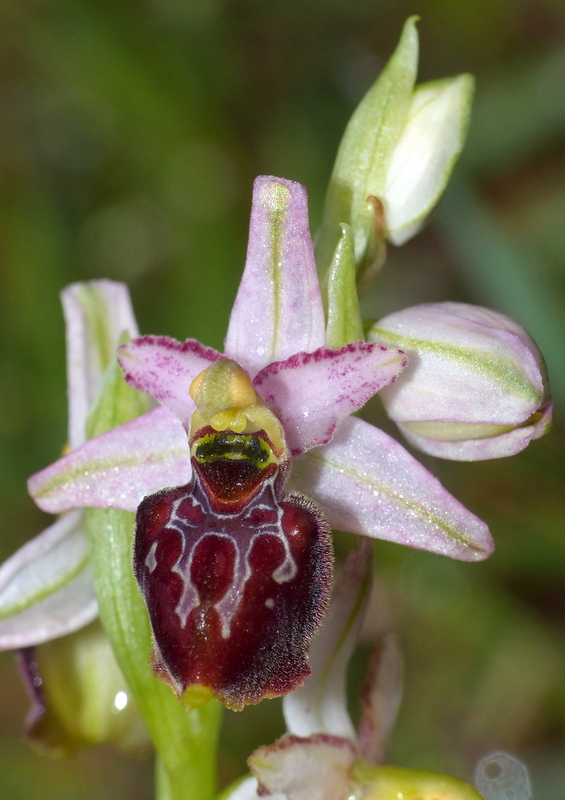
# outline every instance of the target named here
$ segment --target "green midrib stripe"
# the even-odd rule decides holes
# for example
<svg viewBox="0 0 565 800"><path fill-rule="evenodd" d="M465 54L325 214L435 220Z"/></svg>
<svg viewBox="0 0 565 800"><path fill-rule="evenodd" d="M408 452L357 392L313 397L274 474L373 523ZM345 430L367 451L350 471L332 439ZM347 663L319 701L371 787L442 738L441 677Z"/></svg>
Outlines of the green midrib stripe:
<svg viewBox="0 0 565 800"><path fill-rule="evenodd" d="M527 384L522 375L507 365L503 359L490 356L480 352L474 355L464 348L433 341L422 340L403 336L375 326L371 330L371 335L375 335L385 343L389 342L405 350L412 350L426 352L445 356L454 359L480 374L493 377L516 395L537 404L539 397L539 393Z"/></svg>
<svg viewBox="0 0 565 800"><path fill-rule="evenodd" d="M66 573L57 580L45 586L32 595L28 595L25 599L20 600L7 607L0 609L0 620L25 610L57 592L57 591L70 583L87 565L89 560L87 551L82 559L78 562L73 569Z"/></svg>
<svg viewBox="0 0 565 800"><path fill-rule="evenodd" d="M89 331L88 339L97 349L100 371L104 371L115 354L115 349L112 338L112 331L106 299L97 288L88 285L81 288L80 297Z"/></svg>
<svg viewBox="0 0 565 800"><path fill-rule="evenodd" d="M277 342L281 312L281 307L280 288L282 287L281 274L282 250L282 235L284 227L284 222L288 209L288 203L291 199L289 198L283 207L278 206L270 208L272 253L271 254L271 267L273 291L273 303L274 333L271 345L271 361L275 359L275 355L277 351ZM283 191L289 194L288 189L281 185L281 193L284 197Z"/></svg>
<svg viewBox="0 0 565 800"><path fill-rule="evenodd" d="M69 467L65 472L55 476L44 483L34 494L34 498L44 498L57 491L58 488L77 479L85 479L85 472L89 473L88 477L92 480L96 480L100 473L118 467L129 467L139 463L139 456L132 456L128 458L122 458L118 461L94 460L87 465L73 467ZM186 453L185 449L178 448L178 449L168 451L161 454L152 454L151 460L153 464L179 457Z"/></svg>
<svg viewBox="0 0 565 800"><path fill-rule="evenodd" d="M387 487L373 480L369 482L366 478L363 473L353 468L344 466L341 462L333 461L325 456L315 455L311 452L305 454L305 458L310 458L321 462L326 463L339 471L351 477L360 484L370 484L373 492L377 491L389 498L394 499L421 519L430 521L435 526L439 528L454 540L480 553L483 550L471 543L467 537L459 533L442 520L429 512L422 506L412 501L409 501L397 492L389 490Z"/></svg>

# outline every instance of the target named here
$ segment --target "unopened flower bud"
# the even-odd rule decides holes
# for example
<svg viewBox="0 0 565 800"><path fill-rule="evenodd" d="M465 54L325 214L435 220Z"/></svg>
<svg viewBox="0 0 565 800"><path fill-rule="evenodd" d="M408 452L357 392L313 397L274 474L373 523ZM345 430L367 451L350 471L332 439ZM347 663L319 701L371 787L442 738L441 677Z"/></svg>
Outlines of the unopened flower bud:
<svg viewBox="0 0 565 800"><path fill-rule="evenodd" d="M400 41L394 53L351 117L340 145L327 194L323 221L317 244L317 259L323 272L329 267L341 233L340 224L349 224L353 232L357 273L365 280L384 262L385 239L399 246L416 233L443 193L465 139L474 87L473 76L464 75L415 86L418 57L417 17L410 17L405 24Z"/></svg>
<svg viewBox="0 0 565 800"><path fill-rule="evenodd" d="M353 796L361 796L367 800L380 800L386 798L402 798L406 800L423 800L429 798L435 800L483 800L481 795L470 785L449 776L424 770L384 766L380 767L373 767L358 761L352 771L353 786L358 790Z"/></svg>
<svg viewBox="0 0 565 800"><path fill-rule="evenodd" d="M130 690L116 662L108 639L101 625L95 622L85 628L72 634L38 646L20 651L20 668L28 688L32 705L26 724L26 733L32 741L53 752L69 754L80 748L105 743L111 743L135 753L142 753L150 743L148 734Z"/></svg>
<svg viewBox="0 0 565 800"><path fill-rule="evenodd" d="M429 213L441 197L464 142L474 89L474 78L470 75L464 74L454 77L419 85L415 87L406 121L388 162L383 195L384 217L384 234L394 245L401 245L418 232Z"/></svg>
<svg viewBox="0 0 565 800"><path fill-rule="evenodd" d="M550 427L552 403L549 397L545 363L534 341L522 327L507 317L484 308L458 303L447 302L415 306L389 315L370 328L369 339L402 349L408 357L408 366L394 383L381 392L386 411L412 445L429 454L452 460L482 460L512 455L524 449L530 441L545 434Z"/></svg>

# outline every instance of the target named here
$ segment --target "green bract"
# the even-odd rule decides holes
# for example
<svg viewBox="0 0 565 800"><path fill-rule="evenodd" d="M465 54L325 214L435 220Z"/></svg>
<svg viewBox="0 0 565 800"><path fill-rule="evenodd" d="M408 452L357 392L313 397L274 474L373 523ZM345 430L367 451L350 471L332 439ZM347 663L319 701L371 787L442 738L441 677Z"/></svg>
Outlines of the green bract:
<svg viewBox="0 0 565 800"><path fill-rule="evenodd" d="M342 232L326 277L328 316L326 332L326 342L329 347L336 348L364 338L356 284L355 257L353 235L351 227L344 223L340 226Z"/></svg>

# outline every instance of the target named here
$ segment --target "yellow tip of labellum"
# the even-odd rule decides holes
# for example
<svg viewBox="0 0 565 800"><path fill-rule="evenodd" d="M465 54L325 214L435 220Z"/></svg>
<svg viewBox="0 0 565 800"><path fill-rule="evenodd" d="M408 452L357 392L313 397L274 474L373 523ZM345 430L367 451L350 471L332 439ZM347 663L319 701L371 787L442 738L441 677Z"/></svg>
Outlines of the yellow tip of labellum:
<svg viewBox="0 0 565 800"><path fill-rule="evenodd" d="M183 693L180 699L182 704L187 710L191 711L209 702L214 696L210 687L199 684L191 684Z"/></svg>

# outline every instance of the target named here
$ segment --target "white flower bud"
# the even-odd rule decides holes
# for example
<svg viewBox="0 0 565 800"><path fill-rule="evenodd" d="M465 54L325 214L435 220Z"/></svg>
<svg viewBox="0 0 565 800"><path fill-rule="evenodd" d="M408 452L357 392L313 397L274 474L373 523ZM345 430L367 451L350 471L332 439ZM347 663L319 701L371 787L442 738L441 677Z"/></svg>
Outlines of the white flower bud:
<svg viewBox="0 0 565 800"><path fill-rule="evenodd" d="M401 348L408 357L408 365L395 382L380 393L389 417L397 423L404 436L412 445L429 454L453 460L480 460L512 455L524 449L531 440L547 432L551 419L551 402L549 398L545 365L536 344L523 328L509 318L484 308L458 303L448 302L416 306L389 315L372 327L369 340Z"/></svg>

